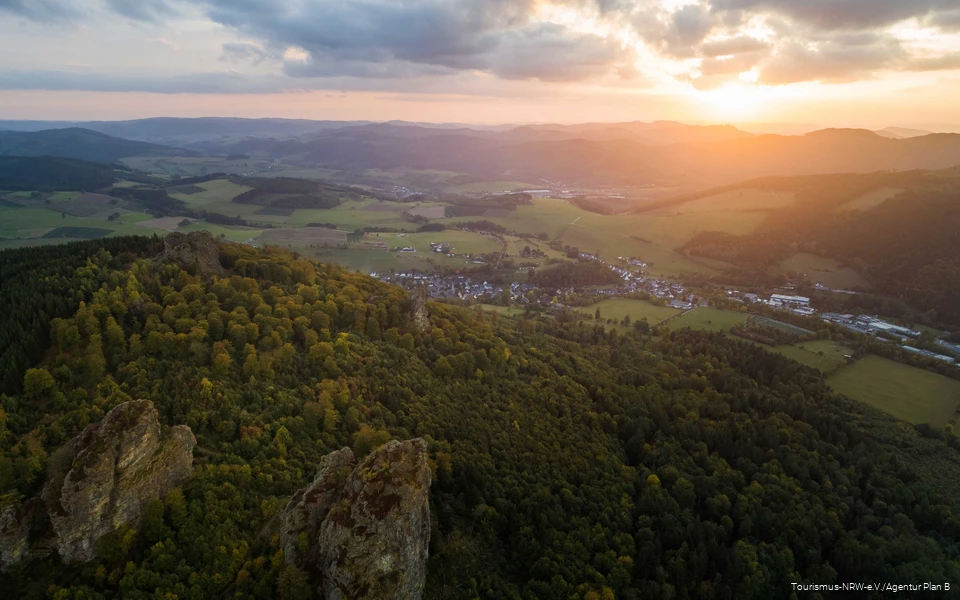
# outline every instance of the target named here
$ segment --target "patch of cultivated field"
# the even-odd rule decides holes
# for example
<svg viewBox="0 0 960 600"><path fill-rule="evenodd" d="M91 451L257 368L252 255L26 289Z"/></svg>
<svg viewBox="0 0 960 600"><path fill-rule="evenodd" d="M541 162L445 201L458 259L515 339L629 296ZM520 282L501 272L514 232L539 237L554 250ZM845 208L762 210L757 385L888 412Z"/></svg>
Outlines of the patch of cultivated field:
<svg viewBox="0 0 960 600"><path fill-rule="evenodd" d="M927 423L936 427L945 426L951 419L960 404L960 382L944 376L906 365L884 358L871 355L839 370L827 379L827 383L836 391L914 424Z"/></svg>
<svg viewBox="0 0 960 600"><path fill-rule="evenodd" d="M626 299L608 299L580 309L578 311L584 314L584 320L593 319L599 307L602 321L611 318L621 321L626 316L630 316L631 321L637 321L646 318L651 326L656 325L670 318L680 314L680 310L662 306L656 306L646 301Z"/></svg>
<svg viewBox="0 0 960 600"><path fill-rule="evenodd" d="M454 230L444 230L446 231L404 234L380 233L379 237L389 248L410 246L414 248L419 252L437 254L431 251L431 243L450 244L450 254L479 254L498 253L502 251L502 246L497 238L490 235L485 235L478 233Z"/></svg>
<svg viewBox="0 0 960 600"><path fill-rule="evenodd" d="M433 272L435 267L429 260L434 260L426 253L406 253L377 251L373 250L365 251L351 249L343 250L335 248L323 249L303 249L302 251L318 261L334 263L366 273L375 272L381 273L393 270L400 272L416 269L426 272Z"/></svg>
<svg viewBox="0 0 960 600"><path fill-rule="evenodd" d="M862 211L866 211L876 207L890 199L895 197L904 190L898 188L884 187L872 191L851 200L839 206L834 210L841 211L852 211L857 210Z"/></svg>
<svg viewBox="0 0 960 600"><path fill-rule="evenodd" d="M289 246L309 246L338 245L346 243L346 232L320 227L307 227L303 228L282 228L265 230L257 239L258 242L265 244Z"/></svg>
<svg viewBox="0 0 960 600"><path fill-rule="evenodd" d="M111 233L109 229L86 227L74 227L69 226L65 227L57 227L46 233L43 237L46 239L55 239L59 238L70 239L97 239L105 237Z"/></svg>
<svg viewBox="0 0 960 600"><path fill-rule="evenodd" d="M157 218L138 222L137 225L144 227L148 227L170 231L178 229L181 223L185 220L192 222L195 220L179 216L175 217L169 217Z"/></svg>
<svg viewBox="0 0 960 600"><path fill-rule="evenodd" d="M748 189L740 189L721 193L653 211L647 214L663 216L672 216L692 214L703 214L763 212L779 209L790 205L795 201L794 192L788 192Z"/></svg>
<svg viewBox="0 0 960 600"><path fill-rule="evenodd" d="M725 310L709 307L697 307L669 321L664 325L671 330L678 330L686 328L711 331L728 331L736 325L743 325L746 321L748 315L735 311Z"/></svg>
<svg viewBox="0 0 960 600"><path fill-rule="evenodd" d="M414 216L422 216L429 219L441 219L445 217L447 205L441 204L428 204L424 203L419 205L416 207L409 210L408 213Z"/></svg>
<svg viewBox="0 0 960 600"><path fill-rule="evenodd" d="M852 289L856 288L867 289L871 287L869 282L853 268L844 265L836 260L805 253L799 253L779 263L777 269L781 272L792 272L806 274L811 281L819 281L828 287L836 289Z"/></svg>
<svg viewBox="0 0 960 600"><path fill-rule="evenodd" d="M183 201L193 207L210 209L211 205L219 203L230 203L234 206L239 206L231 202L233 198L251 189L246 186L236 184L226 179L218 179L194 185L203 191L188 194L180 193L170 193L172 197ZM226 209L222 205L221 210ZM225 214L237 214L229 212Z"/></svg>
<svg viewBox="0 0 960 600"><path fill-rule="evenodd" d="M816 340L801 343L796 345L783 345L772 348L765 346L768 350L774 351L797 361L803 364L820 370L825 373L830 373L844 365L846 361L845 356L851 353L851 349L830 340Z"/></svg>
<svg viewBox="0 0 960 600"><path fill-rule="evenodd" d="M503 306L487 304L476 305L480 307L485 311L511 317L525 314L525 309L519 306Z"/></svg>
<svg viewBox="0 0 960 600"><path fill-rule="evenodd" d="M333 223L343 230L352 231L365 227L387 227L413 231L419 226L410 221L399 211L371 210L367 207L390 203L381 203L376 200L368 199L360 201L348 201L334 208L328 209L297 209L285 221L291 226L304 226L310 223ZM402 203L396 205L403 207Z"/></svg>
<svg viewBox="0 0 960 600"><path fill-rule="evenodd" d="M712 274L714 269L691 260L673 250L702 229L718 221L703 215L695 215L685 221L670 217L650 217L642 215L602 215L583 210L563 199L536 199L532 205L520 205L506 216L485 216L481 218L501 225L512 231L534 235L543 232L550 238L591 253L599 251L602 258L613 261L618 256L637 256L652 264L651 272L656 275L675 275L698 272ZM445 218L444 224L476 220L472 217Z"/></svg>

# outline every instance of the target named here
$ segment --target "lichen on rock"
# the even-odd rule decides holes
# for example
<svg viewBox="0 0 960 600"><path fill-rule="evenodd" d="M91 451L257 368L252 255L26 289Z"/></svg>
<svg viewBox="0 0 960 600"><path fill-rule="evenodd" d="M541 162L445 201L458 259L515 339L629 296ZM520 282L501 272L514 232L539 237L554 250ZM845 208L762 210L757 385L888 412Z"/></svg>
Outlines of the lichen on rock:
<svg viewBox="0 0 960 600"><path fill-rule="evenodd" d="M159 423L157 410L149 400L124 402L108 412L102 421L89 426L64 449L67 468L51 474L44 488L43 495L57 541L56 548L64 562L87 561L95 558L97 541L121 526L137 526L147 504L152 498L162 497L188 477L192 470L192 451L197 441L188 427L178 426L163 430Z"/></svg>
<svg viewBox="0 0 960 600"><path fill-rule="evenodd" d="M342 491L348 477L355 467L355 458L351 448L343 448L322 458L314 480L309 486L298 491L292 498L280 516L280 541L286 563L303 567L309 570L317 569L316 544L310 542L316 539L322 522ZM306 551L300 551L300 541L302 535L309 545Z"/></svg>
<svg viewBox="0 0 960 600"><path fill-rule="evenodd" d="M422 597L426 575L426 564L430 534L429 490L431 479L426 442L420 438L403 442L391 441L377 449L357 465L350 449L345 448L323 457L315 481L294 496L280 515L280 539L286 561L311 573L324 600L416 600ZM307 540L307 549L300 548L302 540Z"/></svg>
<svg viewBox="0 0 960 600"><path fill-rule="evenodd" d="M430 534L429 490L431 482L431 471L428 463L426 442L422 439L391 441L370 454L349 476L342 492L321 526L318 542L324 596L328 600L355 600L417 599L422 596L426 575L426 563Z"/></svg>

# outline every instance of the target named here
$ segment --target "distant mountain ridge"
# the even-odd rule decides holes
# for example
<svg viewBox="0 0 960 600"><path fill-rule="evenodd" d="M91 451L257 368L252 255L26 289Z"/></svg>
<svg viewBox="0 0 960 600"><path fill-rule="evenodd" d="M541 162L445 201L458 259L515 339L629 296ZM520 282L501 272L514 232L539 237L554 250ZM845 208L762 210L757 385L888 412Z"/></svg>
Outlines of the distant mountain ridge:
<svg viewBox="0 0 960 600"><path fill-rule="evenodd" d="M112 164L122 158L140 155L163 156L185 156L196 155L196 152L177 148L119 138L83 128L72 127L64 129L52 129L33 132L11 131L0 131L0 156L11 156L34 157L49 156Z"/></svg>
<svg viewBox="0 0 960 600"><path fill-rule="evenodd" d="M691 189L774 175L805 175L843 172L864 173L885 170L942 169L960 165L960 136L891 127L878 132L861 129L824 129L800 135L753 134L729 125L690 125L672 121L527 125L500 127L392 122L209 118L193 119L161 118L84 124L108 132L71 129L14 134L0 132L0 155L18 152L44 153L90 160L111 160L136 154L181 155L198 152L216 156L245 155L261 159L275 159L291 165L361 172L368 169L413 169L453 171L491 180L538 181L542 179L576 187L661 185ZM109 148L95 157L78 142L43 144L11 144L15 136L64 136L67 132ZM40 127L38 122L0 122L0 126ZM189 149L181 150L155 144L160 140ZM122 135L138 141L113 137L108 145L102 135Z"/></svg>

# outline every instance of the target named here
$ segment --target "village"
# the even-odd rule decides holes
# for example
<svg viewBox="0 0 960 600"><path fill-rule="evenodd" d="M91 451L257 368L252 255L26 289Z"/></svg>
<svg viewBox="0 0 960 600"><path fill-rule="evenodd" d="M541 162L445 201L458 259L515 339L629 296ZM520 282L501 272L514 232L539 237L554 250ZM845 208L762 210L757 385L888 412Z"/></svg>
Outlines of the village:
<svg viewBox="0 0 960 600"><path fill-rule="evenodd" d="M395 284L410 290L422 288L431 299L468 303L538 308L542 310L559 310L576 307L565 304L564 299L574 297L580 300L640 296L681 311L689 311L699 306L709 306L710 302L702 297L701 290L692 290L679 281L653 277L646 274L648 263L637 257L617 257L618 264L612 264L593 254L580 252L578 260L602 263L617 275L620 282L611 286L545 287L529 282L492 283L481 276L469 274L428 274L415 271L370 274L382 281ZM794 294L791 287L774 289L768 294L749 293L734 289L724 289L725 300L748 307L759 306L804 317L819 318L827 322L879 340L899 345L903 350L954 365L960 355L960 346L938 338L934 343L943 350L938 352L916 347L921 331L892 323L876 315L821 312L811 306L811 298ZM439 244L433 246L435 253L448 250ZM815 290L827 290L818 281ZM829 290L852 294L856 292L844 290Z"/></svg>

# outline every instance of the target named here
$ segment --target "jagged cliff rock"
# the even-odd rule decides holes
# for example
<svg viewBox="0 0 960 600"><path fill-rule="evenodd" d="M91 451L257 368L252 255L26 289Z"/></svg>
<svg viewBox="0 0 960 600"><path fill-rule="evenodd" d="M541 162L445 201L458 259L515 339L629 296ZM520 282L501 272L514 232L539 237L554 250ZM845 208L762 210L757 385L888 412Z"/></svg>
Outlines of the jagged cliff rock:
<svg viewBox="0 0 960 600"><path fill-rule="evenodd" d="M225 272L219 261L219 246L213 235L206 231L198 231L187 234L176 232L168 234L164 240L164 250L156 259L161 262L176 264L187 269L194 268L200 273L207 275L220 275Z"/></svg>
<svg viewBox="0 0 960 600"><path fill-rule="evenodd" d="M343 489L321 526L318 541L323 592L326 600L414 600L422 597L426 574L426 563L430 533L429 488L431 482L426 443L422 438L402 442L392 441L379 448L360 463L347 479Z"/></svg>
<svg viewBox="0 0 960 600"><path fill-rule="evenodd" d="M429 492L431 473L428 463L426 442L420 438L403 442L392 441L382 446L358 464L348 447L322 458L315 481L295 494L280 516L280 539L286 561L313 574L321 596L326 600L416 600L422 597L430 532Z"/></svg>
<svg viewBox="0 0 960 600"><path fill-rule="evenodd" d="M312 571L317 570L316 539L322 522L342 491L348 477L355 467L355 458L351 448L343 448L322 458L314 482L297 492L290 501L280 516L280 540L286 564L295 564ZM307 551L302 553L299 549L302 545L300 539L302 534L308 545Z"/></svg>
<svg viewBox="0 0 960 600"><path fill-rule="evenodd" d="M188 477L192 469L192 451L197 441L188 426L177 426L162 431L158 419L158 413L151 401L139 400L126 402L109 411L101 422L89 426L65 448L65 468L53 471L44 488L43 495L57 541L56 548L64 562L86 561L95 558L97 540L123 525L137 527L146 504L151 498L162 497Z"/></svg>
<svg viewBox="0 0 960 600"><path fill-rule="evenodd" d="M429 318L429 313L426 306L428 296L425 286L420 286L412 292L413 312L413 320L416 327L421 331L426 332L430 330L431 326Z"/></svg>

